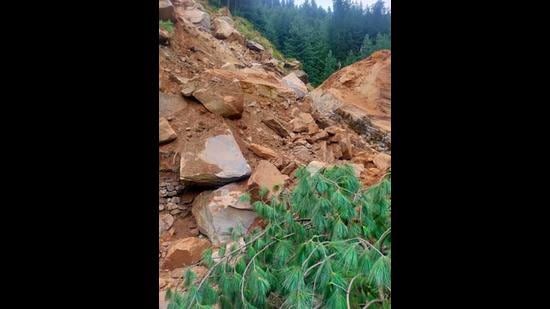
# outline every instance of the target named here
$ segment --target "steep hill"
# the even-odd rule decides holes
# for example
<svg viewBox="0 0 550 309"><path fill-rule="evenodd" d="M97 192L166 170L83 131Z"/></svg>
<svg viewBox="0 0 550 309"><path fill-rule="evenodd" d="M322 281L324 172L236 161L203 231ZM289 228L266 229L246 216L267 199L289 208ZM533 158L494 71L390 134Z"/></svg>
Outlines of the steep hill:
<svg viewBox="0 0 550 309"><path fill-rule="evenodd" d="M377 181L389 169L390 155L377 151L378 145L373 145L367 136L359 134L346 125L314 111L307 84L307 76L296 62L274 57L275 51L255 32L248 28L246 37L237 29L250 26L234 20L227 9L216 11L202 3L187 0L171 3L165 0L159 0L160 18L173 19L173 28L163 22L159 29L159 256L159 306L167 306L162 297L168 288L181 288L181 275L185 268L192 267L198 274L207 270L197 264L204 249L219 246L220 242L229 239L231 228L241 227L246 230L261 224L249 204L240 202L238 197L248 190L254 197L261 187L271 188L273 194L278 188L295 186L294 172L299 165L322 166L345 163L351 164L364 184L369 185ZM345 80L334 76L321 86L343 100L350 98L341 95L345 87L355 88L356 83L361 85L372 77L344 72ZM389 121L389 103L388 111L372 109ZM371 97L368 86L366 97Z"/></svg>

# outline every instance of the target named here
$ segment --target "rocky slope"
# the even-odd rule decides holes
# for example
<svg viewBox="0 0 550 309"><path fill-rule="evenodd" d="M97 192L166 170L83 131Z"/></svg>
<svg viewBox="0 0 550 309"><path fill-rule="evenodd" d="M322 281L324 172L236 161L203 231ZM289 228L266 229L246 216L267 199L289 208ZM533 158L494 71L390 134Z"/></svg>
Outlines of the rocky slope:
<svg viewBox="0 0 550 309"><path fill-rule="evenodd" d="M375 139L376 135L380 136L380 141L387 139L379 146L389 151L389 135L391 131L391 50L382 50L374 53L369 57L346 67L333 74L321 85L310 94L315 109L320 113L328 117L336 118L340 117L359 132Z"/></svg>
<svg viewBox="0 0 550 309"><path fill-rule="evenodd" d="M186 0L170 3L166 0L159 0L160 16L174 20L174 32L159 29L159 249L159 306L166 307L163 296L167 288L176 288L185 268L192 267L199 275L207 270L197 264L203 251L211 246L215 248L229 239L231 228L249 229L260 224L250 204L239 201L239 196L248 191L256 198L260 187L278 188L294 186L294 170L302 164L314 169L330 164L351 163L366 186L375 182L389 169L390 155L376 151L378 145L371 145L367 135L358 133L333 117L329 119L313 109L314 101L308 91L307 76L296 62L276 60L268 49L243 37L233 26L233 20L227 9L214 12L200 1ZM364 76L356 74L356 79L362 80ZM331 90L326 82L322 87ZM349 85L353 80L343 84Z"/></svg>

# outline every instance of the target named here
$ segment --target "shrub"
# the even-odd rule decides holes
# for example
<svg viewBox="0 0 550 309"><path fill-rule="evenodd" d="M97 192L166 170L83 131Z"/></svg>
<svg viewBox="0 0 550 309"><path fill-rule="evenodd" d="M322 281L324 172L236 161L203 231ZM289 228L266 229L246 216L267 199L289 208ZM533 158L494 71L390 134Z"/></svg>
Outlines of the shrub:
<svg viewBox="0 0 550 309"><path fill-rule="evenodd" d="M237 247L236 242L227 250L221 245L217 260L212 257L212 251L208 250L203 257L202 263L210 269L197 285L192 284L194 276L191 271L186 272L184 284L187 290L184 294L168 291L169 309L190 308L212 308L217 303L222 308L358 308L367 306L371 308L389 308L391 304L391 223L390 219L391 205L391 174L386 175L376 186L365 189L354 175L352 168L348 165L325 169L311 176L303 166L296 173L298 183L292 192L285 191L268 201L264 200L253 202L257 214L268 222L263 231L257 230L244 237L244 245ZM232 239L237 240L241 235L235 232Z"/></svg>
<svg viewBox="0 0 550 309"><path fill-rule="evenodd" d="M173 33L174 29L174 25L173 24L170 20L165 21L161 20L159 20L159 28L168 31L169 33Z"/></svg>

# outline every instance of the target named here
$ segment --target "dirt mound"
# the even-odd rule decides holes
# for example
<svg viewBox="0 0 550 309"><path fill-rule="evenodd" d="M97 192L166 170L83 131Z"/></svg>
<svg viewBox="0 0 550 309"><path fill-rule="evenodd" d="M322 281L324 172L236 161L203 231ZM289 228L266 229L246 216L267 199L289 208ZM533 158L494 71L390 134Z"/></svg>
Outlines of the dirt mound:
<svg viewBox="0 0 550 309"><path fill-rule="evenodd" d="M345 105L351 105L364 111L374 126L386 132L391 132L391 51L387 50L383 50L373 53L370 57L348 66L338 71L332 75L321 85L311 93L315 108L324 114L336 112L339 107L345 109Z"/></svg>

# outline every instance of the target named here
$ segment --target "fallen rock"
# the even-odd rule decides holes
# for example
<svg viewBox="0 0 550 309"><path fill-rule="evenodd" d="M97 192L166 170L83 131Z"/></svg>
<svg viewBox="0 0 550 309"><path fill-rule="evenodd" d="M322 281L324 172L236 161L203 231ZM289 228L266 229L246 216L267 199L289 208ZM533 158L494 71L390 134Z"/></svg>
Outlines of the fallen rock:
<svg viewBox="0 0 550 309"><path fill-rule="evenodd" d="M171 228L174 222L174 218L172 215L168 214L163 214L159 215L159 235L163 234L163 233Z"/></svg>
<svg viewBox="0 0 550 309"><path fill-rule="evenodd" d="M255 41L247 40L246 43L246 47L254 51L258 52L262 52L265 50L263 46Z"/></svg>
<svg viewBox="0 0 550 309"><path fill-rule="evenodd" d="M353 151L352 146L349 135L347 134L343 134L339 136L341 136L339 145L342 152L342 158L346 160L351 160L353 156Z"/></svg>
<svg viewBox="0 0 550 309"><path fill-rule="evenodd" d="M282 80L283 84L292 89L296 95L297 98L303 98L308 92L308 90L304 83L302 82L294 72L293 72L285 76Z"/></svg>
<svg viewBox="0 0 550 309"><path fill-rule="evenodd" d="M238 183L231 183L213 191L204 191L195 198L193 205L192 212L196 219L201 233L206 234L214 246L218 246L222 243L231 239L231 229L239 227L244 231L253 223L257 216L249 202L240 202L240 198L247 190L247 185L245 181Z"/></svg>
<svg viewBox="0 0 550 309"><path fill-rule="evenodd" d="M249 176L251 172L251 168L242 154L239 147L232 134L225 124L221 124L219 127L215 127L210 130L207 135L197 139L193 139L186 143L181 151L180 172L180 179L183 183L192 185L213 186L217 186L236 181Z"/></svg>
<svg viewBox="0 0 550 309"><path fill-rule="evenodd" d="M159 91L159 117L163 117L167 118L172 116L172 115L185 108L188 104L181 96L169 94L164 93Z"/></svg>
<svg viewBox="0 0 550 309"><path fill-rule="evenodd" d="M165 260L163 266L164 269L172 270L178 268L188 266L199 262L201 258L204 251L210 247L210 241L196 237L189 237L182 239L178 240L171 244L167 252Z"/></svg>
<svg viewBox="0 0 550 309"><path fill-rule="evenodd" d="M313 144L314 143L320 140L325 140L329 138L329 134L324 130L321 130L321 131L317 133L310 137L306 137L306 139L308 142Z"/></svg>
<svg viewBox="0 0 550 309"><path fill-rule="evenodd" d="M325 127L325 131L331 135L342 134L346 133L346 130L342 128L335 126L330 126L326 128Z"/></svg>
<svg viewBox="0 0 550 309"><path fill-rule="evenodd" d="M288 176L281 174L275 165L265 160L261 160L258 164L254 170L248 181L249 191L254 201L260 199L259 192L261 188L265 188L269 190L269 191L266 197L269 198L275 196L279 194L283 188Z"/></svg>
<svg viewBox="0 0 550 309"><path fill-rule="evenodd" d="M182 7L178 7L175 12L180 16L194 24L203 28L204 29L209 30L211 27L210 15L207 13L197 8L192 8L186 9Z"/></svg>
<svg viewBox="0 0 550 309"><path fill-rule="evenodd" d="M236 118L240 118L244 108L244 95L239 80L234 79L232 75L229 75L222 70L208 70L192 81L195 89L192 94L199 101L211 112L218 115L232 119Z"/></svg>
<svg viewBox="0 0 550 309"><path fill-rule="evenodd" d="M191 84L187 84L189 85L184 85L183 89L181 90L181 94L185 97L192 97L193 95L194 90L195 90L193 85Z"/></svg>
<svg viewBox="0 0 550 309"><path fill-rule="evenodd" d="M291 119L290 124L292 127L293 132L299 133L302 132L308 132L308 134L313 134L318 132L319 128L311 114L299 112L297 116L292 121Z"/></svg>
<svg viewBox="0 0 550 309"><path fill-rule="evenodd" d="M271 149L267 147L257 144L252 143L249 145L249 149L255 154L259 157L265 159L273 159L278 157L277 153Z"/></svg>
<svg viewBox="0 0 550 309"><path fill-rule="evenodd" d="M220 67L222 68L220 69L231 71L238 71L238 70L243 68L245 67L241 64L237 63L226 63Z"/></svg>
<svg viewBox="0 0 550 309"><path fill-rule="evenodd" d="M322 141L320 142L319 151L319 157L325 162L332 163L335 161L335 157L333 152L328 146L326 141Z"/></svg>
<svg viewBox="0 0 550 309"><path fill-rule="evenodd" d="M163 29L159 29L159 42L161 45L168 46L172 37L172 35L167 31Z"/></svg>
<svg viewBox="0 0 550 309"><path fill-rule="evenodd" d="M337 144L332 144L328 145L329 152L330 150L334 156L335 159L341 159L343 156L341 148L339 144L340 143L335 143Z"/></svg>
<svg viewBox="0 0 550 309"><path fill-rule="evenodd" d="M306 84L306 88L309 82L308 78L308 74L305 71L301 70L297 70L292 72L293 73L305 84Z"/></svg>
<svg viewBox="0 0 550 309"><path fill-rule="evenodd" d="M287 175L291 176L289 175L299 166L295 163L297 162L292 161L285 167L281 170L281 173Z"/></svg>
<svg viewBox="0 0 550 309"><path fill-rule="evenodd" d="M296 70L299 70L301 66L301 63L297 60L292 60L284 63L284 68Z"/></svg>
<svg viewBox="0 0 550 309"><path fill-rule="evenodd" d="M317 173L324 168L325 168L329 165L327 163L319 161L312 161L307 165L306 169L312 176Z"/></svg>
<svg viewBox="0 0 550 309"><path fill-rule="evenodd" d="M262 119L262 122L280 136L284 138L289 137L291 136L290 132L281 124L281 122L276 119L272 117L269 117L265 119Z"/></svg>
<svg viewBox="0 0 550 309"><path fill-rule="evenodd" d="M163 117L159 117L159 141L161 144L170 142L176 139L177 135L170 125L167 119Z"/></svg>
<svg viewBox="0 0 550 309"><path fill-rule="evenodd" d="M381 170L384 171L391 167L391 156L387 154L383 153L378 153L373 159L373 161L376 167Z"/></svg>
<svg viewBox="0 0 550 309"><path fill-rule="evenodd" d="M162 20L174 20L175 15L174 14L174 7L171 2L170 0L159 0L159 19Z"/></svg>
<svg viewBox="0 0 550 309"><path fill-rule="evenodd" d="M226 17L221 17L214 20L214 26L215 30L214 35L216 38L226 40L230 42L235 41L242 43L244 42L244 37L237 31L234 28L231 24L226 21Z"/></svg>

